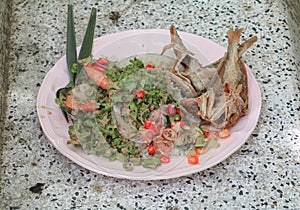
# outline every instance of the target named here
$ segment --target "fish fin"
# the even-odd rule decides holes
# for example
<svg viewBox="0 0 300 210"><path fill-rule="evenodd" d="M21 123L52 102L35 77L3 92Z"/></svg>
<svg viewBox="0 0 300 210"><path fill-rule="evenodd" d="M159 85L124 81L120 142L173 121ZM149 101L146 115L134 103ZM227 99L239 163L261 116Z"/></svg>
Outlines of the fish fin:
<svg viewBox="0 0 300 210"><path fill-rule="evenodd" d="M234 41L239 42L240 36L243 30L242 27L241 29L233 30L231 29L227 31L228 38L228 42L231 43Z"/></svg>
<svg viewBox="0 0 300 210"><path fill-rule="evenodd" d="M252 37L245 42L249 49L258 39L258 37L256 36L254 36Z"/></svg>
<svg viewBox="0 0 300 210"><path fill-rule="evenodd" d="M178 35L177 31L174 25L171 25L170 27L170 31L171 35L179 36Z"/></svg>
<svg viewBox="0 0 300 210"><path fill-rule="evenodd" d="M252 37L241 44L239 48L239 52L240 51L242 52L238 54L241 54L251 47L258 39L257 36L254 36Z"/></svg>

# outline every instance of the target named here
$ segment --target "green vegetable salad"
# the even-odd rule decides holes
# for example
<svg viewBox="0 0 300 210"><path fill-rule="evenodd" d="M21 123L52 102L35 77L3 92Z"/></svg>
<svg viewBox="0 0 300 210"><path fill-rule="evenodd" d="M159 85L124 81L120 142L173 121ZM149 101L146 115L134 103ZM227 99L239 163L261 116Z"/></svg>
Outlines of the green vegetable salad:
<svg viewBox="0 0 300 210"><path fill-rule="evenodd" d="M183 96L172 74L153 63L145 65L142 60L137 58L131 58L125 67L121 67L102 58L96 59L87 58L79 61L84 70L77 78L75 87L66 94L60 94L56 101L63 109L67 111L73 120L73 124L69 128L70 139L68 143L82 146L85 151L90 154L107 158L111 161L121 161L126 170L133 170L135 165L153 169L161 165L172 162L172 157L180 155L186 155L189 164L198 164L200 154L206 151L208 146L212 147L207 134L194 122L185 117L185 110L177 103ZM79 65L73 65L74 73ZM150 53L149 57L160 57ZM162 55L161 60L166 59Z"/></svg>
<svg viewBox="0 0 300 210"><path fill-rule="evenodd" d="M126 170L133 170L135 166L141 166L147 168L155 169L162 164L172 163L172 157L183 155L187 157L187 162L194 165L199 163L199 155L204 153L209 148L218 146L212 133L204 132L183 107L180 106L180 100L186 98L194 98L189 89L180 79L170 72L175 60L168 57L156 54L148 54L144 57L153 61L145 63L141 58L133 57L126 60L126 65L122 65L111 62L104 58L95 59L91 57L96 17L96 8L92 9L89 21L79 54L77 59L77 53L73 15L73 7L69 4L68 9L67 42L66 59L70 80L67 86L56 91L56 102L63 111L68 121L72 121L69 131L70 139L68 143L82 147L88 154L106 158L110 161L121 161Z"/></svg>

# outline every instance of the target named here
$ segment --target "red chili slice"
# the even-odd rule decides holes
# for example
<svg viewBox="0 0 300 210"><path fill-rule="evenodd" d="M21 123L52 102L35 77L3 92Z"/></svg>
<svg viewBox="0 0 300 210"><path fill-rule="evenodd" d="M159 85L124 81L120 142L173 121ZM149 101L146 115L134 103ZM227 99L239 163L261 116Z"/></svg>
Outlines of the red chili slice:
<svg viewBox="0 0 300 210"><path fill-rule="evenodd" d="M155 153L155 148L151 143L148 148L148 154L150 155L154 155Z"/></svg>
<svg viewBox="0 0 300 210"><path fill-rule="evenodd" d="M139 90L135 92L136 97L139 99L143 99L145 96L145 91L141 90Z"/></svg>
<svg viewBox="0 0 300 210"><path fill-rule="evenodd" d="M171 141L175 141L178 136L177 132L171 128L165 128L162 133L162 137L166 140Z"/></svg>
<svg viewBox="0 0 300 210"><path fill-rule="evenodd" d="M155 67L151 64L147 64L146 67L146 69L151 69Z"/></svg>
<svg viewBox="0 0 300 210"><path fill-rule="evenodd" d="M153 126L153 122L150 120L146 120L144 123L144 127L147 129L151 129Z"/></svg>
<svg viewBox="0 0 300 210"><path fill-rule="evenodd" d="M205 131L204 130L204 134L207 139L209 136L209 132Z"/></svg>
<svg viewBox="0 0 300 210"><path fill-rule="evenodd" d="M160 155L160 161L163 165L164 164L170 163L170 157L166 155Z"/></svg>
<svg viewBox="0 0 300 210"><path fill-rule="evenodd" d="M187 159L189 164L194 165L198 164L199 162L199 157L196 155L188 155Z"/></svg>

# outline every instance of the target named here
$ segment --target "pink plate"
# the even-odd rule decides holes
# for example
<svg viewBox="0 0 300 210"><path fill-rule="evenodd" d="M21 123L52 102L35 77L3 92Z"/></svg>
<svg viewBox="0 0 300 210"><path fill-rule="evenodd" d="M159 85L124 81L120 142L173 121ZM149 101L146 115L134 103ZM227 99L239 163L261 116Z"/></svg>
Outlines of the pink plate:
<svg viewBox="0 0 300 210"><path fill-rule="evenodd" d="M126 171L122 166L121 162L117 161L111 162L105 158L88 156L82 148L66 144L69 138L68 133L68 125L59 107L55 102L56 91L67 84L69 80L65 58L64 55L47 74L40 89L37 99L37 110L40 123L45 134L58 151L74 162L83 167L97 173L113 177L140 180L153 180L174 178L198 172L214 166L224 160L240 148L245 142L252 132L256 125L259 117L261 106L261 93L258 85L254 77L249 68L247 68L248 72L249 96L249 113L240 119L236 125L232 128L230 137L220 141L220 146L200 156L200 163L197 165L189 165L185 157L180 157L168 164L160 166L156 170L152 170L141 167L137 167L132 171ZM108 35L95 39L92 53L95 58L102 56L118 61L130 56L148 53L161 53L162 48L170 42L169 30L149 29L147 30L132 30ZM196 35L183 32L178 32L186 47L191 51L195 53L195 57L204 65L211 63L224 55L225 49L217 44L209 40ZM173 57L172 51L168 51L169 55Z"/></svg>

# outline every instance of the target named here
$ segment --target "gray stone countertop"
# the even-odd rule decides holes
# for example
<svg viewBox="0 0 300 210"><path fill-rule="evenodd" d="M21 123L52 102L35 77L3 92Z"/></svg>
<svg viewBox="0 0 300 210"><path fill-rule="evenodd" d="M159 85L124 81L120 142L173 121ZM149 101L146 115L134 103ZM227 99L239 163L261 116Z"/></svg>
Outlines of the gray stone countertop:
<svg viewBox="0 0 300 210"><path fill-rule="evenodd" d="M295 56L291 31L296 31L289 22L289 5L278 0L251 0L245 1L177 0L102 0L74 1L77 42L81 41L85 28L88 18L91 7L95 6L98 10L96 33L95 37L116 32L134 29L157 28L168 29L172 23L180 30L205 37L223 46L227 46L226 31L231 27L244 27L243 39L257 34L259 41L243 57L255 76L262 93L262 107L259 121L254 131L245 144L236 152L224 161L204 171L174 179L155 181L134 181L109 177L92 172L75 164L56 150L48 140L41 129L36 113L36 100L40 86L46 74L65 53L67 0L28 1L15 0L2 2L9 4L1 9L1 19L6 12L10 17L3 25L9 33L4 64L1 68L7 71L3 81L9 84L6 94L6 113L1 119L1 141L0 209L167 209L171 210L186 209L300 209L300 184L299 77L299 61ZM42 184L40 194L29 190L38 183Z"/></svg>

